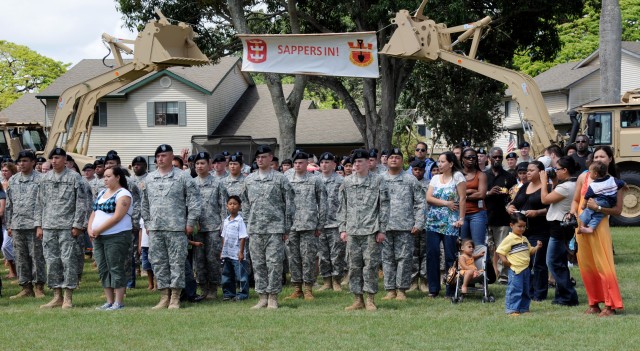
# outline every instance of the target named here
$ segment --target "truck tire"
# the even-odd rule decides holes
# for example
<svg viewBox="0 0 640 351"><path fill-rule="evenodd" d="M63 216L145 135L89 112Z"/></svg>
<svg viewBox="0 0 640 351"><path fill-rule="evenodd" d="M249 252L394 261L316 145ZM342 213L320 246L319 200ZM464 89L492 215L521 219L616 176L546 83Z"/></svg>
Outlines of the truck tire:
<svg viewBox="0 0 640 351"><path fill-rule="evenodd" d="M629 189L625 193L623 199L623 209L622 215L611 218L611 224L615 226L640 226L640 171L636 170L622 170L620 177L626 182Z"/></svg>

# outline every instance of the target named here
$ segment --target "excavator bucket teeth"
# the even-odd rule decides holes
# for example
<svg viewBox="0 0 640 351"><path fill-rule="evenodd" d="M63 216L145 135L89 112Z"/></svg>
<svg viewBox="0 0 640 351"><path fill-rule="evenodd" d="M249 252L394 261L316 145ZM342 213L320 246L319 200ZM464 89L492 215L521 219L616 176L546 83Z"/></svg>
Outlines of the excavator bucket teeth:
<svg viewBox="0 0 640 351"><path fill-rule="evenodd" d="M146 27L144 31L140 33L136 42L134 56L139 53L150 56L138 58L143 62L151 62L158 65L192 66L208 64L209 60L200 50L193 40L194 36L192 28L188 26L166 25L155 22L150 22Z"/></svg>

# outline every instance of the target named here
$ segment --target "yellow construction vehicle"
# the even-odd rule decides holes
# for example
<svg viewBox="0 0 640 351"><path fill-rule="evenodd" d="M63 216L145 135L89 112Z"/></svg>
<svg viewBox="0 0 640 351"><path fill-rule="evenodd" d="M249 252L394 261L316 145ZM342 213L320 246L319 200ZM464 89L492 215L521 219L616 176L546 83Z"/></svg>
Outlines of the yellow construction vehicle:
<svg viewBox="0 0 640 351"><path fill-rule="evenodd" d="M566 136L562 136L554 127L540 91L534 80L528 75L505 68L480 61L475 58L482 34L491 22L491 17L486 17L476 22L448 28L445 24L435 22L423 14L427 0L423 0L414 16L407 10L400 10L392 21L397 27L389 41L379 53L395 57L428 61L443 60L507 84L518 106L525 137L530 144L534 155L539 156L547 146L574 140ZM625 93L622 104L610 105L588 106L571 116L573 124L571 137L574 138L580 128L590 137L592 145L609 145L614 148L616 160L622 171L621 178L629 184L631 189L625 193L623 213L614 220L617 224L640 225L640 127L633 130L631 118L640 119L640 91ZM470 37L472 41L468 53L462 54L453 51L457 44L467 41ZM452 42L451 34L462 33Z"/></svg>
<svg viewBox="0 0 640 351"><path fill-rule="evenodd" d="M7 117L0 117L0 155L4 157L9 157L13 160L16 160L18 153L24 149L30 149L36 152L44 150L47 140L41 124L36 122L9 122Z"/></svg>
<svg viewBox="0 0 640 351"><path fill-rule="evenodd" d="M42 152L46 155L57 146L63 148L77 160L83 163L92 161L87 154L95 108L100 98L136 80L153 71L160 71L173 66L188 66L201 65L209 63L208 58L202 53L193 40L195 35L191 27L183 22L176 25L171 24L160 11L156 9L159 20L150 21L134 40L118 39L106 34L102 35L103 40L108 44L117 64L112 70L108 72L66 89L59 98L46 146ZM133 60L125 64L121 52L133 55ZM128 46L125 44L134 44L135 51Z"/></svg>

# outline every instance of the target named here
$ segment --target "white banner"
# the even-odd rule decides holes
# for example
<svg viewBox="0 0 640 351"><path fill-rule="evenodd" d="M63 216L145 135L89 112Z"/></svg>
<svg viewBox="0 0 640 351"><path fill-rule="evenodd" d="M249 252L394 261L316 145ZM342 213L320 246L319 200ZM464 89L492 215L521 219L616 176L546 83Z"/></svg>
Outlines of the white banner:
<svg viewBox="0 0 640 351"><path fill-rule="evenodd" d="M250 72L265 72L291 74L304 74L372 78L379 78L376 32L359 32L357 33L343 33L295 35L238 35L243 44L243 51L242 70Z"/></svg>

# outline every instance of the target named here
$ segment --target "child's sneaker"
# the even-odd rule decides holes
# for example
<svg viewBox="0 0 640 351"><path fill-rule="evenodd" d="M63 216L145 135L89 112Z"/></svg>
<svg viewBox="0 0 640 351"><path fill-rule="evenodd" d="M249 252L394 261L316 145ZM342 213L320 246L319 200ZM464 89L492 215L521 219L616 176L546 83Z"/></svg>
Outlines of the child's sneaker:
<svg viewBox="0 0 640 351"><path fill-rule="evenodd" d="M112 304L108 303L106 303L98 307L96 307L96 310L107 310L111 308L112 306Z"/></svg>
<svg viewBox="0 0 640 351"><path fill-rule="evenodd" d="M115 310L119 310L124 309L125 306L116 302L117 303L113 303L107 310L111 311Z"/></svg>

